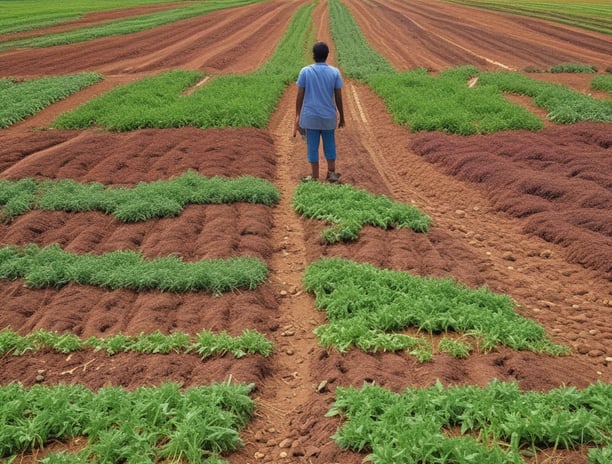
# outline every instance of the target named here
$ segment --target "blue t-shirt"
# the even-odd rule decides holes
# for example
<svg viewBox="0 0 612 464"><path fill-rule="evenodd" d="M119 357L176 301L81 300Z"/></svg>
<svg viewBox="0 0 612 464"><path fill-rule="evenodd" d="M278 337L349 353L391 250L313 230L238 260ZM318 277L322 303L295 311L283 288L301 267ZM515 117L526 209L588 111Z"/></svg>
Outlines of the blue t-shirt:
<svg viewBox="0 0 612 464"><path fill-rule="evenodd" d="M334 94L335 89L340 89L343 85L341 75L338 69L323 62L312 64L301 69L297 81L297 86L305 89L304 102L301 110L299 123L300 127L307 129L329 130L335 129L337 124L336 109Z"/></svg>

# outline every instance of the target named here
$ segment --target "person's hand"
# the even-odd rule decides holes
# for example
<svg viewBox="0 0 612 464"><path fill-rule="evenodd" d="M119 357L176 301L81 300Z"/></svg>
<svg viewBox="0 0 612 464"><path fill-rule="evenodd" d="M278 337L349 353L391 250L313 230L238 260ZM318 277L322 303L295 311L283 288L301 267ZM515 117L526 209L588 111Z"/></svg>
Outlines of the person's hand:
<svg viewBox="0 0 612 464"><path fill-rule="evenodd" d="M293 137L296 137L298 132L299 124L299 113L295 118L293 128Z"/></svg>
<svg viewBox="0 0 612 464"><path fill-rule="evenodd" d="M341 128L345 126L345 121L343 117L339 118L338 124L338 128Z"/></svg>

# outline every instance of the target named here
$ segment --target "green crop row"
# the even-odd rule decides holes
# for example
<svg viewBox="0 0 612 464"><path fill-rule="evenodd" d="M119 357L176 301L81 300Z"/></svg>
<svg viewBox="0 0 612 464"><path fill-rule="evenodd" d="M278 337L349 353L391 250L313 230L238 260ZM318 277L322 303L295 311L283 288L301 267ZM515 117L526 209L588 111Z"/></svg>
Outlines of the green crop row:
<svg viewBox="0 0 612 464"><path fill-rule="evenodd" d="M188 95L182 95L184 90L196 84L203 76L201 72L176 70L144 79L129 85L116 88L72 111L61 115L52 125L58 128L86 128L96 124L110 130L125 131L143 128L162 128L192 126L201 128L222 127L265 127L288 83L295 79L305 60L304 54L295 51L303 51L311 30L311 13L314 5L310 4L297 11L283 38L269 62L256 72L248 75L230 75L214 77L207 83Z"/></svg>
<svg viewBox="0 0 612 464"><path fill-rule="evenodd" d="M56 332L50 332L42 328L30 334L23 336L5 327L0 333L0 356L9 353L17 356L43 349L64 353L69 353L89 348L95 351L105 350L110 356L121 352L156 353L168 353L173 352L188 353L195 352L203 359L217 355L222 356L227 353L239 358L249 354L259 354L267 357L272 353L273 344L266 337L257 331L245 329L238 337L232 337L224 331L216 334L204 329L196 335L193 341L188 334L177 332L165 335L158 331L146 334L142 333L136 336L130 336L122 334L103 338L92 336L85 340L81 340L75 335L71 333L60 334Z"/></svg>
<svg viewBox="0 0 612 464"><path fill-rule="evenodd" d="M385 75L376 75L367 80L372 88L385 102L396 122L402 125L409 125L412 131L442 131L466 135L476 133L492 133L497 131L519 129L538 130L544 127L541 120L524 108L505 99L498 88L493 85L480 85L470 88L466 83L469 78L480 74L474 67L460 67L441 72L436 78L423 69Z"/></svg>
<svg viewBox="0 0 612 464"><path fill-rule="evenodd" d="M327 243L356 240L364 225L370 225L384 229L408 227L418 232L427 232L432 219L422 213L414 206L395 202L383 195L374 195L364 190L356 188L348 184L336 185L314 182L298 184L293 199L293 208L300 214L307 218L323 220L334 224L334 226L323 231L322 236Z"/></svg>
<svg viewBox="0 0 612 464"><path fill-rule="evenodd" d="M612 102L598 100L561 86L534 80L517 73L506 72L494 73L482 72L470 65L447 70L435 76L422 69L398 73L368 45L348 9L337 0L329 0L331 30L338 50L339 64L348 76L364 81L383 99L397 123L410 126L411 131L443 131L465 135L519 129L538 130L544 127L543 122L523 107L504 98L504 93L528 95L534 99L534 103L547 109L551 121L564 124L585 121L612 122ZM468 80L478 78L476 85L468 86Z"/></svg>
<svg viewBox="0 0 612 464"><path fill-rule="evenodd" d="M177 292L208 291L217 294L241 288L253 289L266 280L268 272L266 264L258 259L250 257L232 257L228 259L211 259L194 262L184 262L180 257L173 255L146 261L140 253L130 250L121 250L99 255L88 254L78 255L63 251L58 245L50 245L43 248L31 244L21 248L10 246L0 247L0 279L13 279L24 278L26 285L37 288L46 287L60 287L71 282L83 285L93 285L111 289L125 288L137 291L152 290Z"/></svg>
<svg viewBox="0 0 612 464"><path fill-rule="evenodd" d="M125 222L133 222L178 215L187 204L216 204L240 202L258 203L268 205L278 203L280 196L278 189L268 181L250 176L244 176L236 179L218 177L206 178L193 171L188 171L181 176L168 180L161 180L148 183L142 182L131 188L106 186L96 182L84 184L68 179L49 181L39 181L32 179L21 179L17 181L0 180L0 217L11 219L34 208L45 210L80 212L97 210L113 215L119 220Z"/></svg>
<svg viewBox="0 0 612 464"><path fill-rule="evenodd" d="M332 39L337 50L338 62L348 77L360 80L365 80L371 76L379 74L391 74L395 72L393 66L370 46L347 8L337 0L332 0L328 2Z"/></svg>
<svg viewBox="0 0 612 464"><path fill-rule="evenodd" d="M607 34L612 34L612 11L607 0L518 0L510 2L503 0L446 0L451 2L505 13L509 13L532 17L574 26Z"/></svg>
<svg viewBox="0 0 612 464"><path fill-rule="evenodd" d="M415 355L422 361L430 360L432 350L423 337L413 337L400 332L411 328L428 334L454 332L465 334L475 339L483 351L492 350L499 344L518 350L528 350L558 355L568 353L568 348L553 343L547 339L544 329L533 321L517 314L512 308L516 305L509 297L491 292L486 287L471 289L450 279L444 279L414 276L404 272L381 269L371 265L337 258L325 258L307 267L304 277L304 288L315 295L317 308L325 310L329 324L316 328L316 333L322 346L333 347L344 353L353 346L366 351L389 351L406 350ZM461 356L461 350L472 350L470 345L458 342L443 342L439 350L450 352L456 356Z"/></svg>
<svg viewBox="0 0 612 464"><path fill-rule="evenodd" d="M67 441L72 438L87 437L87 445L76 454L54 453L41 462L48 463L146 463L163 462L220 463L219 454L236 449L242 445L239 432L253 416L254 404L249 396L253 385L223 383L181 390L179 384L167 383L157 387L141 387L133 392L117 387L106 387L94 392L80 385L34 386L28 389L16 383L5 386L0 386L0 457L9 457L28 450L41 448L53 440Z"/></svg>
<svg viewBox="0 0 612 464"><path fill-rule="evenodd" d="M524 95L531 97L536 105L548 111L547 119L559 124L570 124L582 121L612 122L612 100L601 101L558 84L542 82L528 77L520 73L512 72L492 72L488 73L481 73L479 79L479 86L493 86L501 92Z"/></svg>
<svg viewBox="0 0 612 464"><path fill-rule="evenodd" d="M17 39L0 42L0 51L16 48L26 48L45 47L75 43L109 36L129 34L153 28L181 20L209 13L216 10L235 7L257 2L262 0L217 0L202 2L191 2L185 6L178 8L119 20L97 26L94 26L23 39ZM33 21L27 20L9 28L5 25L2 30L18 30L35 25L40 28L46 22ZM64 15L56 19L65 20Z"/></svg>
<svg viewBox="0 0 612 464"><path fill-rule="evenodd" d="M51 104L67 97L82 89L102 80L102 76L96 73L80 73L80 74L52 77L39 78L26 81L18 81L7 78L0 79L0 129L8 127L40 111Z"/></svg>
<svg viewBox="0 0 612 464"><path fill-rule="evenodd" d="M588 65L577 63L562 63L550 67L549 71L552 73L597 73L597 68L592 65Z"/></svg>
<svg viewBox="0 0 612 464"><path fill-rule="evenodd" d="M5 34L47 27L77 19L89 13L100 11L119 9L163 3L168 0L99 0L95 2L88 0L65 0L61 2L33 0L21 0L17 3L13 0L0 0L0 9L3 13L0 23L0 34Z"/></svg>
<svg viewBox="0 0 612 464"><path fill-rule="evenodd" d="M439 382L428 388L409 388L398 394L377 386L365 385L361 389L337 387L335 405L327 414L346 416L347 420L333 437L341 447L357 451L367 451L371 453L366 459L377 464L389 464L415 462L427 464L516 464L523 463L522 453L533 454L539 448L573 448L583 445L602 446L589 451L589 463L605 464L612 455L612 414L612 385L598 382L581 391L571 387L561 387L545 393L520 391L516 382L507 383L494 380L485 388L474 386L452 386L445 389Z"/></svg>

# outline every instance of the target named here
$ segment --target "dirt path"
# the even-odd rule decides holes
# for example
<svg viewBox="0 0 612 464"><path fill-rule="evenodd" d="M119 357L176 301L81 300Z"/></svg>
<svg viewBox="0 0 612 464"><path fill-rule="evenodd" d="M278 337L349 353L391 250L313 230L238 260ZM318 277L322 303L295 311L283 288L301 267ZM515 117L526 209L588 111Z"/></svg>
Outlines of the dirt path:
<svg viewBox="0 0 612 464"><path fill-rule="evenodd" d="M271 271L269 282L257 290L221 296L114 291L70 285L60 289L28 289L21 281L0 283L0 325L25 333L41 328L72 332L84 337L158 330L192 332L201 328L239 333L245 327L259 330L275 342L272 357L218 358L202 361L195 356L126 354L112 357L88 352L66 356L50 353L0 358L0 384L19 380L31 386L42 369L45 383L78 382L94 388L110 384L133 388L172 379L188 387L230 378L255 384L256 416L241 435L246 447L227 456L229 463L360 463L365 455L340 450L331 438L341 420L324 416L333 403L335 387L375 382L392 390L435 383L484 385L492 379L517 381L525 389L546 390L563 384L583 387L598 380L612 382L612 291L605 272L571 261L566 247L526 232L525 219L500 210L492 191L507 192L507 186L470 181L461 169L451 172L451 161L462 167L478 156L512 158L517 146L529 154L537 146L539 154L577 152L573 143L581 146L579 181L581 190L598 183L598 197L605 200L612 184L610 166L596 164L610 152L606 126L548 127L542 132L456 139L442 134L414 134L394 124L383 103L365 85L346 79L344 92L347 126L337 132L339 151L338 167L344 182L416 206L434 219L429 234L366 227L356 243L323 246L318 235L325 225L300 218L290 206L294 188L308 169L303 141L291 137L296 87L288 87L267 129L195 130L148 130L119 134L96 131L40 131L59 114L116 86L162 70L183 66L215 72L248 72L267 59L292 14L303 2L270 1L186 21L179 30L169 27L135 35L124 48L116 45L125 39L108 38L81 45L0 54L0 75L40 75L89 69L107 73L105 81L52 106L24 123L0 132L0 178L43 177L130 185L175 176L191 168L205 175L253 175L273 181L283 196L275 208L238 205L189 207L178 217L124 225L98 212L82 214L32 212L0 227L0 244L59 243L70 251L100 253L120 248L137 249L150 258L175 253L191 260L245 253L265 259ZM509 294L518 304L517 312L542 324L551 340L572 347L572 355L558 358L502 348L460 360L436 352L433 362L421 364L405 353L364 353L354 349L345 355L319 347L312 330L325 322L324 314L314 308L314 297L302 290L304 268L322 256L340 256L422 276L451 277L472 287L487 286L493 291ZM372 44L400 70L422 65L434 69L471 63L492 68L550 64L584 55L598 65L609 44L596 34L580 32L580 45L562 45L576 30L545 24L533 36L529 33L538 22L464 8L444 2L346 2ZM313 25L315 38L331 42L326 0L316 5ZM585 452L555 452L549 462L585 462ZM521 168L538 173L542 166L522 160ZM585 80L572 77L571 86L586 91ZM488 26L475 41L472 28ZM609 218L610 209L600 208L601 219Z"/></svg>

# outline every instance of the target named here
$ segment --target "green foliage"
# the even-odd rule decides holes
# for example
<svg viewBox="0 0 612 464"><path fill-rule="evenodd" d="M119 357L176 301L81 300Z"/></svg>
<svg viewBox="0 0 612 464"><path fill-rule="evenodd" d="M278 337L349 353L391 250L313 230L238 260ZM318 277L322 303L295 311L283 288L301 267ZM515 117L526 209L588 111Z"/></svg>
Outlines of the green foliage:
<svg viewBox="0 0 612 464"><path fill-rule="evenodd" d="M373 75L382 73L389 74L394 72L392 65L384 59L382 55L373 49L367 42L357 24L352 17L347 7L341 4L339 0L329 0L329 9L331 32L337 51L339 63L346 75L354 79L363 80Z"/></svg>
<svg viewBox="0 0 612 464"><path fill-rule="evenodd" d="M100 255L77 255L63 251L58 245L52 245L42 248L32 244L21 248L10 246L0 247L0 279L11 279L24 278L26 285L37 288L53 286L60 287L70 282L75 282L81 285L94 285L110 289L125 288L137 291L154 290L177 292L200 291L204 290L217 294L241 288L253 289L267 279L268 270L266 264L259 259L248 257L234 257L227 259L212 259L186 263L179 257L174 255L150 260L145 260L141 254L130 250L122 250Z"/></svg>
<svg viewBox="0 0 612 464"><path fill-rule="evenodd" d="M162 128L191 126L200 128L227 127L265 127L288 83L296 79L300 67L304 65L304 55L295 51L302 50L309 35L313 3L298 10L283 38L269 62L256 72L248 75L230 75L214 77L207 83L188 95L182 94L186 89L194 85L203 78L203 74L196 71L175 70L143 79L129 85L118 87L70 112L61 115L53 122L53 127L82 129L97 125L109 130L126 131L144 128Z"/></svg>
<svg viewBox="0 0 612 464"><path fill-rule="evenodd" d="M209 357L217 355L222 356L227 353L239 358L249 354L260 354L267 357L272 353L273 344L265 336L256 331L245 329L239 337L233 337L223 332L217 334L204 330L196 336L196 340L192 341L188 334L177 332L165 335L158 331L147 334L142 333L136 336L129 336L121 334L105 338L91 337L83 341L71 333L60 334L54 331L50 332L42 328L23 337L8 328L0 331L0 356L9 353L18 356L28 352L46 349L62 353L70 353L90 347L95 351L105 350L110 356L120 352L159 353L178 352L182 353L197 352L203 359Z"/></svg>
<svg viewBox="0 0 612 464"><path fill-rule="evenodd" d="M464 358L468 357L473 348L470 343L462 340L455 340L451 338L445 337L440 340L438 348L440 352L447 352L452 356L458 358Z"/></svg>
<svg viewBox="0 0 612 464"><path fill-rule="evenodd" d="M596 73L597 69L595 66L582 64L572 63L563 63L550 67L550 72L555 73Z"/></svg>
<svg viewBox="0 0 612 464"><path fill-rule="evenodd" d="M131 392L117 387L101 388L96 394L80 385L60 385L49 387L38 385L28 389L16 383L0 387L0 457L6 457L43 446L51 440L62 440L82 436L88 437L87 446L75 456L57 454L48 458L47 462L110 462L151 463L169 459L175 461L185 458L192 463L204 463L208 457L218 458L221 453L235 449L242 445L239 432L253 416L254 404L248 396L252 389L252 385L215 384L181 391L178 384L167 383L157 387L143 387Z"/></svg>
<svg viewBox="0 0 612 464"><path fill-rule="evenodd" d="M588 456L588 464L609 464L612 460L612 444L609 443L607 446L600 448L593 448L589 449Z"/></svg>
<svg viewBox="0 0 612 464"><path fill-rule="evenodd" d="M432 220L412 205L395 202L382 195L375 195L347 184L336 185L316 182L308 182L299 184L294 192L293 205L298 213L308 218L323 220L335 224L332 228L323 231L322 236L327 243L334 243L340 241L349 241L357 239L360 231L364 225L370 225L384 229L408 227L418 232L426 232Z"/></svg>
<svg viewBox="0 0 612 464"><path fill-rule="evenodd" d="M479 133L492 133L497 131L518 129L539 130L544 124L534 115L519 105L510 102L502 96L498 88L491 85L479 85L471 88L466 84L469 78L481 75L477 68L467 66L442 72L438 77L430 76L425 69L392 74L371 76L367 82L372 88L385 102L397 123L410 126L411 131L441 131L467 135Z"/></svg>
<svg viewBox="0 0 612 464"><path fill-rule="evenodd" d="M399 395L377 386L365 386L361 389L337 387L335 405L327 415L345 415L348 421L332 436L341 447L357 451L372 451L366 459L379 464L392 464L400 462L437 463L517 464L524 462L520 453L526 449L533 450L538 447L571 448L583 445L606 445L590 454L592 463L610 449L612 420L612 385L599 382L581 391L571 387L562 387L546 392L520 392L517 383L506 383L494 380L485 388L473 386L456 386L445 388L438 382L429 388L408 388ZM460 428L461 436L451 436L446 433L452 428Z"/></svg>
<svg viewBox="0 0 612 464"><path fill-rule="evenodd" d="M431 334L452 331L469 335L479 340L481 350L491 350L497 345L504 345L517 350L529 350L557 355L567 353L567 349L551 342L547 339L543 328L531 320L522 317L513 311L514 302L508 297L490 292L487 288L471 289L451 280L414 276L403 272L380 269L368 264L360 264L347 260L335 258L321 260L307 267L304 279L305 289L315 295L317 308L325 310L329 324L314 329L321 345L328 347L333 346L343 353L354 346L366 351L385 351L406 350L428 361L425 339L412 337L398 332L412 327ZM469 350L466 344L462 349Z"/></svg>
<svg viewBox="0 0 612 464"><path fill-rule="evenodd" d="M591 88L594 90L599 90L606 91L612 94L612 75L599 75L594 77L591 81Z"/></svg>
<svg viewBox="0 0 612 464"><path fill-rule="evenodd" d="M202 2L194 2L178 8L134 17L130 17L94 26L28 38L0 42L0 51L15 48L45 47L76 43L99 38L116 35L125 35L157 27L184 19L209 13L216 10L235 7L257 2L262 0L217 0ZM7 27L4 18L0 23L1 30L22 30L37 27L43 27L75 18L76 13L63 13L59 10L46 12L41 16L25 19L22 18L25 13L16 13L20 16L16 24ZM93 9L102 9L100 5ZM0 1L0 5L6 1ZM86 9L92 10L92 6Z"/></svg>
<svg viewBox="0 0 612 464"><path fill-rule="evenodd" d="M7 78L0 80L0 128L6 128L40 111L54 102L64 99L82 89L102 80L102 76L96 73L78 73L80 74L52 77L45 77L24 81L18 81Z"/></svg>
<svg viewBox="0 0 612 464"><path fill-rule="evenodd" d="M70 179L40 182L33 179L21 179L17 181L0 180L0 213L4 212L3 216L13 218L35 208L73 212L80 212L97 210L113 215L119 220L125 222L133 222L178 215L187 204L221 204L239 202L256 203L270 205L277 203L281 197L278 189L268 181L250 176L244 176L236 179L218 177L206 178L193 171L188 171L180 176L169 180L161 180L149 183L142 182L131 188L105 186L99 183L82 184Z"/></svg>
<svg viewBox="0 0 612 464"><path fill-rule="evenodd" d="M582 121L605 122L612 122L612 101L602 101L569 89L561 85L543 82L533 79L519 73L511 72L493 72L480 74L479 85L488 85L496 87L499 91L529 96L533 98L534 103L538 106L544 108L548 111L547 118L555 123L564 124L570 124Z"/></svg>

